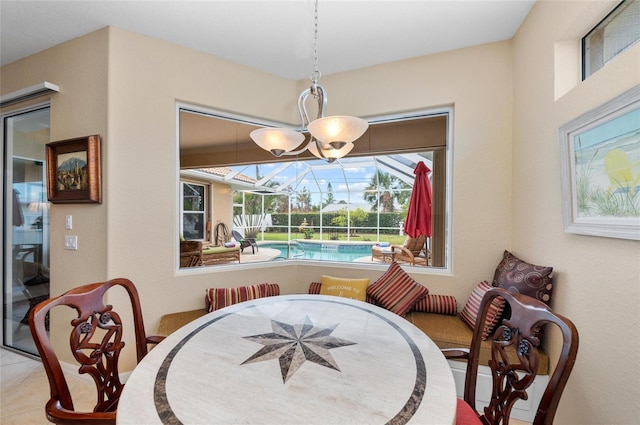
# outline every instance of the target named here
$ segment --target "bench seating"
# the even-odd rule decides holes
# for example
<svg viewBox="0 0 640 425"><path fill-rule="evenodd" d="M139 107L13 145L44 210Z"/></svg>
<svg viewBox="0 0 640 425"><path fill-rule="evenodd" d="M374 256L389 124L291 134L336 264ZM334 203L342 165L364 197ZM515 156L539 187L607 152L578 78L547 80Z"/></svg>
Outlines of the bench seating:
<svg viewBox="0 0 640 425"><path fill-rule="evenodd" d="M471 343L473 332L462 320L458 315L450 315L410 311L405 318L430 337L435 344L441 349L462 348L468 349ZM487 365L491 356L491 350L490 341L482 341L479 365ZM540 350L538 373L542 375L548 375L549 361L548 355ZM517 356L514 348L507 349L509 357L515 359Z"/></svg>
<svg viewBox="0 0 640 425"><path fill-rule="evenodd" d="M167 336L183 326L203 316L208 313L206 308L199 309L166 314L162 316L156 333L158 335Z"/></svg>
<svg viewBox="0 0 640 425"><path fill-rule="evenodd" d="M472 331L457 315L451 315L410 311L405 318L431 338L440 349L455 348L469 348L471 343ZM207 307L193 310L167 314L162 316L156 334L161 335L168 335L179 328L196 319L208 313ZM482 343L480 364L487 365L490 357L490 345L488 340ZM548 375L549 356L541 351L540 355L539 374ZM514 350L511 354L516 355Z"/></svg>
<svg viewBox="0 0 640 425"><path fill-rule="evenodd" d="M205 315L209 312L244 301L265 297L280 295L280 288L278 284L262 283L263 284L248 285L231 288L210 288L205 291L205 308L166 314L161 317L157 331L159 335L167 336L183 326Z"/></svg>

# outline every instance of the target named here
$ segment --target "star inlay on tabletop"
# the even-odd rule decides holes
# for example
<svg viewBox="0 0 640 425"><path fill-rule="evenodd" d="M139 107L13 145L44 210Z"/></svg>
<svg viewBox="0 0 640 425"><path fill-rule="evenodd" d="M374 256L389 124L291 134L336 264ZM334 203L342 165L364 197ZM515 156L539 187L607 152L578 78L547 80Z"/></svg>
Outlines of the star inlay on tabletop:
<svg viewBox="0 0 640 425"><path fill-rule="evenodd" d="M272 320L271 323L273 332L245 337L244 338L258 343L264 346L241 364L246 364L278 358L282 376L283 384L308 360L314 363L339 371L341 370L328 350L335 348L352 345L357 343L335 337L330 335L339 324L326 328L315 327L307 315L304 324L293 325Z"/></svg>

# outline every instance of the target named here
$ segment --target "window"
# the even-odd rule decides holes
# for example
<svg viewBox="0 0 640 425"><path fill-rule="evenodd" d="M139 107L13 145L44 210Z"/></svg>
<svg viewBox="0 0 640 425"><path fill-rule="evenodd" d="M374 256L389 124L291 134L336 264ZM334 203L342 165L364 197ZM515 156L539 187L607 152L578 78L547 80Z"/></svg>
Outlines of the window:
<svg viewBox="0 0 640 425"><path fill-rule="evenodd" d="M206 186L201 184L182 182L182 201L181 210L182 222L181 226L182 232L182 236L187 240L205 240L206 206Z"/></svg>
<svg viewBox="0 0 640 425"><path fill-rule="evenodd" d="M179 105L180 162L182 183L183 216L199 208L187 209L187 196L194 191L192 186L186 186L186 179L211 188L210 212L203 214L211 224L199 238L209 244L221 245L217 229L222 226L228 229L227 235L237 232L241 237L255 239L259 245L258 256L251 250L242 250L240 264L287 259L357 263L376 262L372 255L372 246L384 242L395 245L405 245L403 227L415 177L414 170L418 162L424 162L431 171L429 175L432 193L432 233L425 246L431 252L430 267L448 268L450 260L450 161L449 146L451 109L417 112L411 116L378 117L370 120L370 127L348 156L331 163L318 159L307 152L294 156L275 157L257 147L248 134L262 123ZM182 225L185 239L191 239L187 227ZM199 135L199 131L206 135L206 142ZM270 250L274 255L265 257Z"/></svg>
<svg viewBox="0 0 640 425"><path fill-rule="evenodd" d="M583 80L590 76L601 68L608 62L623 51L640 40L640 0L624 0L606 17L582 39L583 65Z"/></svg>

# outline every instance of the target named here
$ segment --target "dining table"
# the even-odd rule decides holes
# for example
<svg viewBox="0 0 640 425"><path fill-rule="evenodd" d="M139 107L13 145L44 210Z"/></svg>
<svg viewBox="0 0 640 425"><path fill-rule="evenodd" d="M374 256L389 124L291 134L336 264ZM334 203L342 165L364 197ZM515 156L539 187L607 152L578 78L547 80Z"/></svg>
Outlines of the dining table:
<svg viewBox="0 0 640 425"><path fill-rule="evenodd" d="M209 313L180 328L151 350L130 374L121 395L117 411L117 425L162 424L451 424L455 423L456 393L454 379L448 363L438 347L421 331L403 317L370 303L341 297L318 295L281 295L242 302Z"/></svg>

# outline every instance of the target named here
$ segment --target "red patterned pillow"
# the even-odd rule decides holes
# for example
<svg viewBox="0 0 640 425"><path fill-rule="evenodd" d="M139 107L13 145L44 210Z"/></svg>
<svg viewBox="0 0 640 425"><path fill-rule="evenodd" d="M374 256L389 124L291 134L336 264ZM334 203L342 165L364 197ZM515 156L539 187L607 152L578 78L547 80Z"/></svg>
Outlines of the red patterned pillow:
<svg viewBox="0 0 640 425"><path fill-rule="evenodd" d="M268 296L272 296L279 295L280 291L278 284L274 284L262 283L262 284L242 286L233 288L210 288L206 290L206 304L209 312L245 301L256 299Z"/></svg>
<svg viewBox="0 0 640 425"><path fill-rule="evenodd" d="M534 265L521 260L508 251L505 250L502 260L496 268L492 284L496 287L501 287L512 293L520 293L537 299L549 305L553 288L551 273L553 272L553 267Z"/></svg>
<svg viewBox="0 0 640 425"><path fill-rule="evenodd" d="M493 288L486 280L478 284L471 294L467 302L460 313L460 317L472 330L475 328L479 311L480 303L485 293ZM490 307L485 319L484 328L482 334L482 340L486 340L500 319L506 303L503 297L498 297L493 299Z"/></svg>
<svg viewBox="0 0 640 425"><path fill-rule="evenodd" d="M264 296L266 297L271 296L278 296L280 295L280 291L279 284L277 284L265 283L266 289Z"/></svg>
<svg viewBox="0 0 640 425"><path fill-rule="evenodd" d="M367 299L372 299L375 304L401 316L405 316L408 311L412 309L417 302L428 294L428 289L411 278L396 262L392 262L390 266L382 276L367 288Z"/></svg>
<svg viewBox="0 0 640 425"><path fill-rule="evenodd" d="M455 296L447 295L441 295L429 294L416 303L413 308L414 311L450 315L457 315L457 301Z"/></svg>

